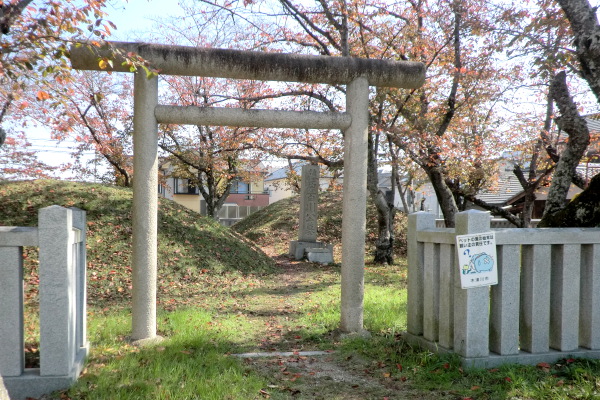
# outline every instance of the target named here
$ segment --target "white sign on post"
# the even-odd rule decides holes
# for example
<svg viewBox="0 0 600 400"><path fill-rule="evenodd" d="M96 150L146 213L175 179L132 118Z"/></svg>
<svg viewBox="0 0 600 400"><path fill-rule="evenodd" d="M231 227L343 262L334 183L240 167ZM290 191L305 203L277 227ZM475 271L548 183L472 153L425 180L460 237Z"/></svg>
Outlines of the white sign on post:
<svg viewBox="0 0 600 400"><path fill-rule="evenodd" d="M494 285L498 283L497 259L496 251L495 232L482 233L456 236L456 245L460 270L461 284L462 289Z"/></svg>

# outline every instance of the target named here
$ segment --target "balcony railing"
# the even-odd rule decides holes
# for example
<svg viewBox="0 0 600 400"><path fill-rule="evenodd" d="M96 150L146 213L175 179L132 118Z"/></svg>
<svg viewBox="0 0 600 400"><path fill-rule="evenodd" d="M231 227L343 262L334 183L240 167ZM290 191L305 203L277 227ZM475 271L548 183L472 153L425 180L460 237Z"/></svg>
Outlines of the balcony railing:
<svg viewBox="0 0 600 400"><path fill-rule="evenodd" d="M259 190L249 190L251 191L245 190L240 190L242 191L236 190L232 190L231 189L230 194L239 194L258 195L269 195L270 193L268 189L265 189L261 191Z"/></svg>

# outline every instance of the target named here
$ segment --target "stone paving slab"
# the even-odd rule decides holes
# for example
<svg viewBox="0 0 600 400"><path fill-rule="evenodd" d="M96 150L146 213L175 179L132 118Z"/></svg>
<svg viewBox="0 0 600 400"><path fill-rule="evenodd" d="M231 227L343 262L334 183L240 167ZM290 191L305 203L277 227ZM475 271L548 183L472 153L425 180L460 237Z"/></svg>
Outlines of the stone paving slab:
<svg viewBox="0 0 600 400"><path fill-rule="evenodd" d="M230 355L241 358L249 358L272 357L281 357L304 356L308 357L317 356L330 355L334 351L302 351L298 352L255 352L235 354Z"/></svg>

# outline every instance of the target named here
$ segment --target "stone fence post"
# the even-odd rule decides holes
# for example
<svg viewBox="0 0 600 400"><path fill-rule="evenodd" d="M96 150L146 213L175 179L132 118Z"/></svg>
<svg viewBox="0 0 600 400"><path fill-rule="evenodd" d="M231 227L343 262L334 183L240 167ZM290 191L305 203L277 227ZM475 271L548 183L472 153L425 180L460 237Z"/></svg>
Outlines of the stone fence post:
<svg viewBox="0 0 600 400"><path fill-rule="evenodd" d="M70 386L79 376L89 349L86 339L86 251L85 247L86 229L86 213L80 209L51 206L39 210L37 227L0 227L0 320L0 400L7 399L9 394L11 399L37 398L47 393ZM24 360L23 291L23 246L39 246L40 369L25 369Z"/></svg>
<svg viewBox="0 0 600 400"><path fill-rule="evenodd" d="M23 248L21 242L16 246L7 246L7 236L3 234L2 239L3 243L0 247L0 293L2 297L0 301L0 375L6 376L20 376L24 367L24 360L23 301L23 267L22 260Z"/></svg>
<svg viewBox="0 0 600 400"><path fill-rule="evenodd" d="M424 288L424 255L423 244L419 244L417 240L417 232L426 229L431 229L436 228L435 215L423 211L414 213L408 215L407 253L408 259L408 277L407 300L407 331L416 336L423 334L424 300L423 296Z"/></svg>
<svg viewBox="0 0 600 400"><path fill-rule="evenodd" d="M76 303L76 313L77 317L76 321L75 342L76 348L87 348L88 344L87 339L87 256L86 244L87 232L86 212L76 208L71 208L72 212L73 228L77 230L78 239L76 236L73 246L75 271Z"/></svg>
<svg viewBox="0 0 600 400"><path fill-rule="evenodd" d="M460 274L455 275L454 294L454 351L464 357L487 357L489 353L489 330L490 318L489 314L490 300L490 290L489 286L466 289L461 289ZM486 232L490 230L490 218L489 213L475 210L469 210L456 214L456 235L462 235ZM457 253L455 265L459 265Z"/></svg>
<svg viewBox="0 0 600 400"><path fill-rule="evenodd" d="M39 211L39 275L40 285L39 289L40 303L40 376L50 376L77 377L88 350L85 340L85 289L85 258L81 258L85 253L85 212L77 209L69 209L58 206L50 206Z"/></svg>

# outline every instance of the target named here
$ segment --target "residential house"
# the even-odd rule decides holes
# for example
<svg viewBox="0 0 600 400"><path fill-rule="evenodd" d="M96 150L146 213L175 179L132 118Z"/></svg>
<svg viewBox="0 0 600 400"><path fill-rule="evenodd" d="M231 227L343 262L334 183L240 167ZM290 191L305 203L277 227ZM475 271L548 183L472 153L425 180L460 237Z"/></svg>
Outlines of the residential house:
<svg viewBox="0 0 600 400"><path fill-rule="evenodd" d="M264 178L264 185L265 189L269 194L269 204L273 203L282 199L290 197L296 193L294 188L290 184L288 180L288 176L290 172L290 166L287 166L276 169ZM322 167L322 173L320 179L320 189L326 191L334 178L330 175L324 173L325 169L326 168ZM306 164L305 162L298 162L293 164L292 168L297 175L301 177L302 166Z"/></svg>
<svg viewBox="0 0 600 400"><path fill-rule="evenodd" d="M532 219L540 219L542 218L549 190L549 187L540 187L535 192L536 198L534 202L532 214ZM506 206L511 206L507 209L513 214L518 214L522 212L524 204L524 192L522 191L506 201ZM568 200L572 199L575 195L579 194L582 190L574 185L571 185L568 192L567 197Z"/></svg>
<svg viewBox="0 0 600 400"><path fill-rule="evenodd" d="M233 182L230 192L223 206L219 211L218 218L221 223L228 226L263 208L269 204L269 192L265 189L264 180L264 173L260 173L251 181L247 181L237 180ZM160 167L164 177L164 183L159 185L159 192L162 196L203 215L207 215L206 203L196 186L190 183L188 179L175 177L171 165L167 163ZM261 171L264 171L264 167L260 166Z"/></svg>
<svg viewBox="0 0 600 400"><path fill-rule="evenodd" d="M501 171L498 183L493 189L481 193L478 197L492 204L502 206L506 200L513 196L521 190L520 184L512 171L514 165L507 161L501 164ZM418 183L413 183L413 190L407 194L408 213L419 211L425 211L435 214L437 218L444 218L432 185L428 180ZM286 180L290 170L288 166L275 170L264 178L265 189L270 193L270 203L292 196L294 191ZM378 170L378 184L380 188L399 210L405 211L398 189L392 194L391 171ZM331 182L332 176L321 176L321 190L326 190ZM294 172L301 176L301 168L304 163L297 163L293 165ZM339 177L339 182L341 185L343 177Z"/></svg>
<svg viewBox="0 0 600 400"><path fill-rule="evenodd" d="M265 188L270 192L270 204L295 194L294 189L290 185L287 179L290 171L290 166L285 166L270 173L265 179ZM392 194L391 173L380 170L378 173L378 183L380 188L399 209L403 209L402 202L397 189L394 197ZM430 184L429 187L432 193L426 192L428 187L420 188L418 192L414 193L414 198L409 199L409 203L413 203L419 206L423 203L425 207L433 206L439 208L435 200L435 194ZM327 190L332 183L337 183L341 187L343 180L343 175L334 180L334 177L326 174L327 169L322 166L322 174L320 178L320 186L321 190ZM294 172L301 177L301 170L305 162L300 162L293 165ZM411 208L412 212L420 210L416 206ZM425 209L431 211L430 207Z"/></svg>

